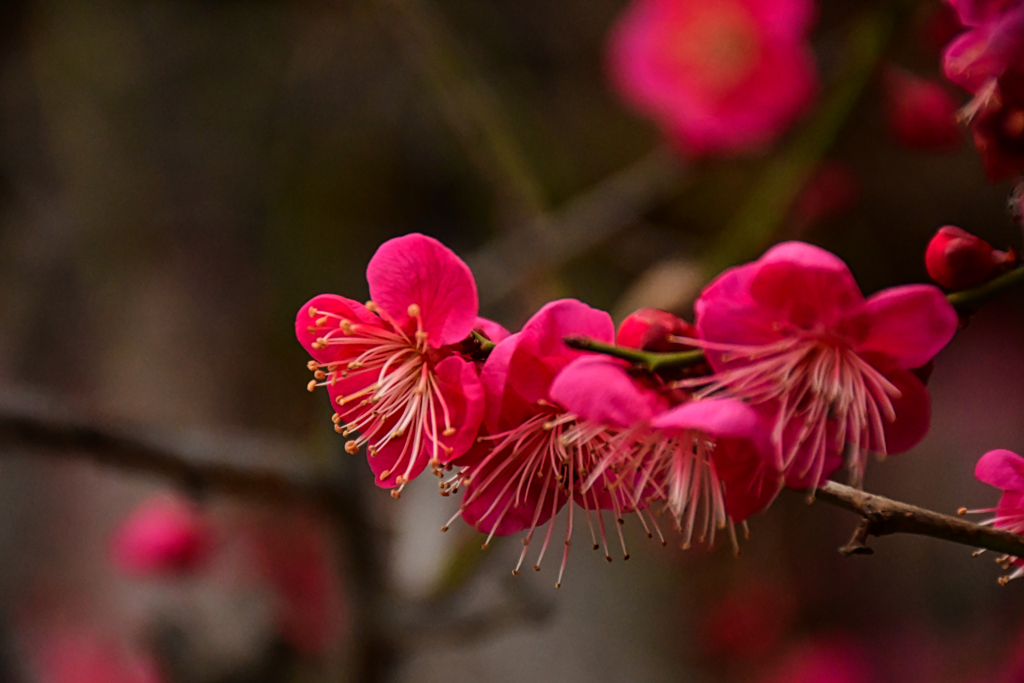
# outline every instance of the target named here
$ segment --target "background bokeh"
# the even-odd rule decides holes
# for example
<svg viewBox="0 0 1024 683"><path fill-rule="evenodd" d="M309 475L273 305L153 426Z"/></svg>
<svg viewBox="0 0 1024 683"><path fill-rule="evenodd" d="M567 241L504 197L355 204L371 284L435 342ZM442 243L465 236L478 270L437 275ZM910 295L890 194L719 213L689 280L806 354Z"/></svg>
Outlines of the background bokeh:
<svg viewBox="0 0 1024 683"><path fill-rule="evenodd" d="M662 548L626 522L632 560L609 563L577 544L562 589L553 589L555 565L512 579L517 539L479 552L480 535L461 527L438 533L457 505L436 495L433 481L417 481L398 502L373 487L362 457L344 454L323 394L306 394L306 354L293 338L294 311L321 291L366 299L365 265L381 241L416 230L437 237L466 259L478 276L483 313L512 329L552 297L575 297L621 316L644 304L682 312L715 268L755 257L772 241L796 237L830 248L846 260L866 291L927 278L921 258L929 236L943 224L956 224L1002 247L1021 243L1005 204L1010 185L989 186L972 144L944 154L904 151L888 136L880 71L891 62L938 80L937 1L822 3L812 38L826 98L845 88L851 104L829 113L836 134L808 147L805 132L824 116L815 107L775 147L755 156L688 163L615 98L604 77L603 45L622 0L364 0L359 2L166 0L13 1L0 10L0 424L26 411L53 426L76 420L137 434L183 457L205 452L323 477L350 506L218 491L82 458L75 445L41 451L0 433L0 680L49 683L380 680L385 681L1024 681L1024 581L1000 588L990 557L929 539L900 537L872 540L875 556L843 559L835 552L854 529L853 516L789 493L750 523L752 536L737 559L727 550ZM1024 450L1024 308L1013 295L981 312L935 361L933 431L914 451L869 467L866 489L945 512L994 504L997 493L972 479L974 462L991 447ZM214 530L216 550L202 570L173 577L125 578L110 561L110 534L136 505L156 494L192 498ZM778 188L780 209L752 201L789 158L810 170ZM863 25L877 28L867 49L847 39ZM735 230L743 210L766 235Z"/></svg>

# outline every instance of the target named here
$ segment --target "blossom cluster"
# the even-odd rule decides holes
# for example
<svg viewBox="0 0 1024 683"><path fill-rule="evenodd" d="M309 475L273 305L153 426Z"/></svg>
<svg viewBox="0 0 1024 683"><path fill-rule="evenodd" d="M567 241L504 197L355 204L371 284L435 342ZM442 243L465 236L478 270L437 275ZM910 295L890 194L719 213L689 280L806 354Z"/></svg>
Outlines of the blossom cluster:
<svg viewBox="0 0 1024 683"><path fill-rule="evenodd" d="M428 467L441 478L442 495L463 494L458 516L490 537L526 531L521 566L536 531L566 506L569 510L562 565L564 570L577 506L587 519L596 549L599 535L610 560L602 510L612 512L617 530L625 514L635 513L649 533L664 538L657 519L665 513L682 536L683 547L726 531L736 543L735 526L768 506L783 486L813 490L847 462L853 481L861 481L868 453L899 454L915 445L929 428L931 400L916 370L929 363L954 335L959 319L946 298L933 284L894 287L865 298L846 265L832 253L802 242L780 243L754 262L724 271L699 294L692 325L666 312L646 309L629 316L616 330L610 315L571 298L547 303L514 334L479 316L476 284L467 265L436 239L415 233L383 243L366 271L372 300L364 304L335 295L319 295L301 307L296 320L297 337L312 357L310 391L322 386L330 396L336 431L347 437L345 450L353 454L364 448L377 485L398 494ZM538 567L554 533L549 524L535 563ZM666 363L637 362L650 356Z"/></svg>

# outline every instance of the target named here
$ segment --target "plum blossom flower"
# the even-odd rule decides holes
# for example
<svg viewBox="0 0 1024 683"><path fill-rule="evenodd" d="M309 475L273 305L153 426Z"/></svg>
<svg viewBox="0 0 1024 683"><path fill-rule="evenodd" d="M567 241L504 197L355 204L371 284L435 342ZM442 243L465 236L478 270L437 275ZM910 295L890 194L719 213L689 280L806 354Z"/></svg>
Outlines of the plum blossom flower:
<svg viewBox="0 0 1024 683"><path fill-rule="evenodd" d="M759 407L772 417L777 462L791 488L816 487L841 465L846 447L853 482L860 484L869 450L885 455L906 451L923 438L930 424L930 399L923 383L910 371L928 363L951 339L957 327L957 313L934 285L908 285L887 289L865 299L846 265L832 253L804 243L790 242L775 246L757 261L727 270L706 287L695 304L696 322L704 348L715 373L711 378L684 380L682 384L700 388L699 397L725 392Z"/></svg>
<svg viewBox="0 0 1024 683"><path fill-rule="evenodd" d="M473 444L483 413L483 393L474 362L460 353L460 345L474 330L488 322L477 318L478 302L475 281L467 265L437 240L420 234L411 234L382 243L367 267L371 301L365 305L336 295L319 295L302 306L296 320L296 336L314 359L308 365L315 375L308 388L326 387L336 413L334 417L337 432L355 437L346 442L346 451L354 454L365 444L377 486L391 488L396 498L406 483L420 474L429 463L435 471L466 452Z"/></svg>
<svg viewBox="0 0 1024 683"><path fill-rule="evenodd" d="M609 315L575 300L559 300L545 305L519 331L502 341L491 351L480 376L487 398L484 432L478 447L454 463L463 469L442 487L442 493L451 493L465 487L459 514L467 523L488 534L488 539L528 530L516 571L520 570L536 528L552 519L567 502L574 500L588 512L611 508L618 515L623 511L616 496L602 495L597 488L584 492L580 488L608 435L603 428L583 428L576 417L552 400L548 392L551 381L566 364L584 353L565 346L563 337L579 335L611 343L615 330ZM570 506L563 558L558 580L560 585L573 528L573 512ZM538 569L552 537L553 525L549 526L534 568ZM603 519L597 514L603 533Z"/></svg>
<svg viewBox="0 0 1024 683"><path fill-rule="evenodd" d="M957 124L958 104L942 85L937 82L918 77L904 70L893 67L885 72L886 111L889 130L898 143L907 149L925 151L950 151L961 144L962 134Z"/></svg>
<svg viewBox="0 0 1024 683"><path fill-rule="evenodd" d="M768 426L758 412L741 401L727 398L685 402L672 406L667 395L644 383L645 377L631 376L629 367L620 361L599 355L576 359L561 372L551 386L550 396L585 421L610 427L617 436L605 448L604 456L592 471L586 486L596 484L600 477L626 496L629 506L639 510L660 501L670 510L683 537L683 548L690 546L696 530L701 542L713 543L716 530L728 528L735 544L734 522L741 522L768 505L781 488L781 479L774 467Z"/></svg>
<svg viewBox="0 0 1024 683"><path fill-rule="evenodd" d="M976 478L1003 491L1004 492L995 508L972 510L961 509L960 514L993 514L994 516L982 523L1018 534L1024 534L1024 458L1010 450L998 449L985 453L976 465L975 474ZM1011 580L1024 576L1024 561L1017 557L1003 556L997 561L1007 569L1015 565L1017 569L1012 573L999 579L1004 584Z"/></svg>
<svg viewBox="0 0 1024 683"><path fill-rule="evenodd" d="M213 550L214 545L213 530L199 510L187 501L165 496L158 496L143 503L117 528L112 540L111 553L115 564L124 573L137 576L154 575L181 575L193 572L205 565Z"/></svg>
<svg viewBox="0 0 1024 683"><path fill-rule="evenodd" d="M655 121L666 136L688 154L695 156L754 151L772 142L808 107L816 91L815 64L805 39L815 10L811 0L635 0L615 27L609 40L609 68L613 85L632 106Z"/></svg>

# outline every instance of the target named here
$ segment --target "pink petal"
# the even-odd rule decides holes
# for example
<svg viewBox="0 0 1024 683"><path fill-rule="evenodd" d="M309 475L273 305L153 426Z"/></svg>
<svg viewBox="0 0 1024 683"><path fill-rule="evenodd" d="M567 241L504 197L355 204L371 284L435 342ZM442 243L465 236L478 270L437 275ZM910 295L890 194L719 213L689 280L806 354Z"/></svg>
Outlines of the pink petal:
<svg viewBox="0 0 1024 683"><path fill-rule="evenodd" d="M931 401L927 389L918 377L908 371L897 370L886 373L886 378L900 390L901 396L891 401L896 415L895 422L884 422L886 445L885 452L890 455L898 454L908 451L919 443L927 433L930 427L931 415ZM880 451L877 445L873 445L873 450Z"/></svg>
<svg viewBox="0 0 1024 683"><path fill-rule="evenodd" d="M867 327L865 336L855 347L860 355L880 359L879 367L907 369L919 367L931 360L952 338L958 326L958 314L939 289L931 285L905 285L884 290L868 298L864 310L864 317Z"/></svg>
<svg viewBox="0 0 1024 683"><path fill-rule="evenodd" d="M781 490L783 483L782 476L772 463L774 457L766 444L758 445L754 439L718 438L712 457L716 471L723 484L726 511L734 522L740 522L767 508Z"/></svg>
<svg viewBox="0 0 1024 683"><path fill-rule="evenodd" d="M409 308L414 304L419 307L423 330L427 335L428 344L434 348L457 343L469 335L476 323L478 301L475 281L469 267L449 249L435 239L417 233L390 240L381 245L368 265L367 276L371 297L385 316L408 334L416 333L417 322L409 317Z"/></svg>
<svg viewBox="0 0 1024 683"><path fill-rule="evenodd" d="M1017 0L946 0L953 7L959 16L961 22L966 26L975 26L993 19L1017 3Z"/></svg>
<svg viewBox="0 0 1024 683"><path fill-rule="evenodd" d="M495 343L502 341L510 335L509 331L499 324L483 317L477 317L474 327L474 331L481 333L491 341Z"/></svg>
<svg viewBox="0 0 1024 683"><path fill-rule="evenodd" d="M750 296L750 280L759 268L755 262L724 271L704 289L694 304L695 325L701 338L711 341L743 345L763 345L779 339L782 334L772 313L756 303ZM722 362L720 354L709 350L706 354L714 369L721 370L726 364Z"/></svg>
<svg viewBox="0 0 1024 683"><path fill-rule="evenodd" d="M811 0L746 0L747 7L758 19L759 23L766 32L770 32L777 40L786 40L794 42L803 41L815 18L815 3Z"/></svg>
<svg viewBox="0 0 1024 683"><path fill-rule="evenodd" d="M520 339L515 352L510 360L508 386L524 400L530 403L547 400L549 386L555 375L570 361L581 356L584 352L569 348L563 341L567 336L583 336L607 343L613 343L615 331L613 323L609 314L572 299L566 299L547 303L524 326L519 334Z"/></svg>
<svg viewBox="0 0 1024 683"><path fill-rule="evenodd" d="M780 321L807 329L820 325L831 327L860 308L864 300L859 288L845 263L835 255L823 249L801 242L787 242L775 246L756 262L757 268L750 280L750 296Z"/></svg>
<svg viewBox="0 0 1024 683"><path fill-rule="evenodd" d="M361 303L332 294L323 294L315 297L301 307L296 318L295 329L298 340L312 357L322 363L332 362L344 357L352 357L362 352L367 347L361 346L354 354L352 346L331 345L321 348L314 348L314 342L329 333L341 334L339 327L340 319L380 327L385 326L382 320L368 311Z"/></svg>
<svg viewBox="0 0 1024 683"><path fill-rule="evenodd" d="M481 371L480 378L484 391L486 404L485 408L484 423L490 432L497 433L520 424L536 411L534 407L513 392L508 390L508 383L510 363L521 339L520 333L511 335L497 345L490 353Z"/></svg>
<svg viewBox="0 0 1024 683"><path fill-rule="evenodd" d="M1014 452L1003 449L988 451L979 460L976 466L975 473L976 478L983 482L1005 491L1012 491L1024 494L1024 458Z"/></svg>
<svg viewBox="0 0 1024 683"><path fill-rule="evenodd" d="M473 363L459 356L452 355L442 360L433 370L436 386L450 417L447 423L456 431L450 435L444 435L445 423L441 401L436 401L435 406L439 447L435 451L434 442L430 435L432 430L421 432L418 452L412 452L415 445L415 433L411 428L402 438L394 439L378 450L376 455L367 454L368 462L375 475L375 483L382 488L392 488L398 485L397 478L404 475L410 481L422 472L432 457L437 457L441 464L448 463L464 454L474 445L484 412L484 393ZM383 478L379 475L388 471L388 476ZM381 434L391 427L390 423Z"/></svg>
<svg viewBox="0 0 1024 683"><path fill-rule="evenodd" d="M549 397L567 410L591 422L622 429L649 422L654 415L667 407L667 403L654 389L642 385L628 374L628 364L609 357L592 355L578 358L564 367L555 378L549 390Z"/></svg>
<svg viewBox="0 0 1024 683"><path fill-rule="evenodd" d="M753 441L759 449L768 450L769 428L760 414L748 404L736 399L712 399L708 400L691 401L672 408L651 420L652 427L668 431L679 431L696 430L714 438L723 438L746 439Z"/></svg>

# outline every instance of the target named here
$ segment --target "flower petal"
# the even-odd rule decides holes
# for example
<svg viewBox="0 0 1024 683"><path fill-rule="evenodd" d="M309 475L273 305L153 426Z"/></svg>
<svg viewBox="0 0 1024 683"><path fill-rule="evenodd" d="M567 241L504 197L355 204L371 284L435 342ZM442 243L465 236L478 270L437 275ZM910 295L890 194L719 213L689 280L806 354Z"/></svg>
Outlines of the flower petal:
<svg viewBox="0 0 1024 683"><path fill-rule="evenodd" d="M491 341L497 343L511 335L508 330L498 323L482 317L477 317L474 327L474 331L481 333Z"/></svg>
<svg viewBox="0 0 1024 683"><path fill-rule="evenodd" d="M623 429L631 427L639 423L646 423L667 407L667 402L653 389L642 385L628 374L628 364L609 357L591 355L579 358L566 365L555 378L549 390L549 397L564 408L586 420L607 426Z"/></svg>
<svg viewBox="0 0 1024 683"><path fill-rule="evenodd" d="M886 442L885 453L891 455L903 453L917 445L925 436L930 429L931 413L931 400L927 389L918 377L908 371L891 371L886 374L886 378L901 391L901 396L891 401L897 418L893 422L884 424ZM872 444L873 450L882 452L878 445Z"/></svg>
<svg viewBox="0 0 1024 683"><path fill-rule="evenodd" d="M956 311L936 286L919 284L894 287L881 291L868 299L864 308L866 334L855 347L859 355L876 357L883 368L911 369L925 365L951 340L958 326L958 317Z"/></svg>
<svg viewBox="0 0 1024 683"><path fill-rule="evenodd" d="M409 307L415 304L419 308L423 330L427 335L428 344L434 348L457 343L469 335L476 323L478 304L476 284L469 267L449 249L435 239L417 233L390 240L381 245L368 265L367 274L371 298L385 315L408 334L416 333L418 323L409 316Z"/></svg>
<svg viewBox="0 0 1024 683"><path fill-rule="evenodd" d="M996 449L988 452L981 457L976 465L975 474L976 478L983 482L1005 491L1012 491L1024 493L1024 458L1014 452L1003 449Z"/></svg>
<svg viewBox="0 0 1024 683"><path fill-rule="evenodd" d="M513 453L509 457L486 459L473 472L471 481L465 487L461 515L466 522L481 532L503 536L539 526L550 520L567 501L565 493L555 485L553 473L544 481L531 476L525 488L521 488L517 468L523 458Z"/></svg>
<svg viewBox="0 0 1024 683"><path fill-rule="evenodd" d="M845 263L835 255L821 248L801 242L785 242L772 248L756 262L757 268L750 278L750 296L779 320L807 329L820 325L831 327L859 309L864 300L857 284Z"/></svg>
<svg viewBox="0 0 1024 683"><path fill-rule="evenodd" d="M572 299L565 299L547 303L524 326L519 334L519 342L509 364L508 386L527 402L534 403L548 399L548 389L555 375L570 361L587 353L568 347L563 340L569 336L583 336L607 343L613 343L615 331L613 323L609 314Z"/></svg>
<svg viewBox="0 0 1024 683"><path fill-rule="evenodd" d="M691 401L672 408L651 420L652 428L680 432L690 430L696 430L714 438L734 438L747 439L757 442L758 447L763 446L768 450L769 428L760 414L749 405L737 399L712 399L708 400Z"/></svg>
<svg viewBox="0 0 1024 683"><path fill-rule="evenodd" d="M353 357L365 350L368 346L360 346L357 350L351 345L319 345L317 340L326 336L345 336L339 326L343 319L353 323L384 327L383 321L365 308L363 304L343 297L331 294L322 294L313 298L301 307L296 317L295 328L298 340L314 359L322 363L334 362L342 358Z"/></svg>
<svg viewBox="0 0 1024 683"><path fill-rule="evenodd" d="M772 463L773 457L770 452L764 451L751 439L718 438L713 454L713 461L718 475L723 484L726 511L734 522L740 522L767 508L782 488L783 479Z"/></svg>

